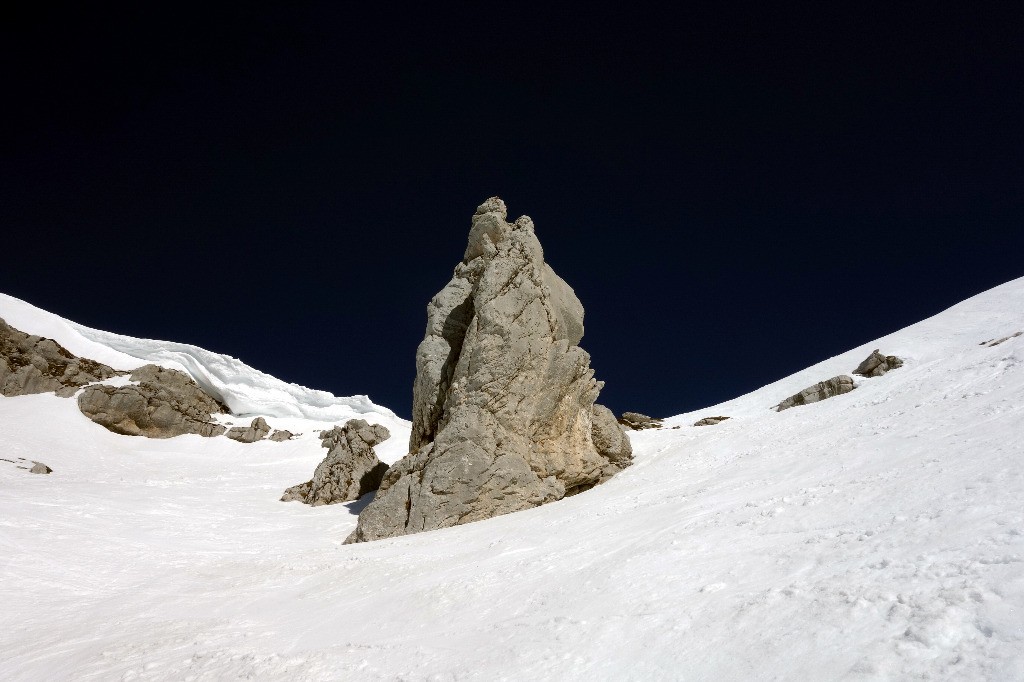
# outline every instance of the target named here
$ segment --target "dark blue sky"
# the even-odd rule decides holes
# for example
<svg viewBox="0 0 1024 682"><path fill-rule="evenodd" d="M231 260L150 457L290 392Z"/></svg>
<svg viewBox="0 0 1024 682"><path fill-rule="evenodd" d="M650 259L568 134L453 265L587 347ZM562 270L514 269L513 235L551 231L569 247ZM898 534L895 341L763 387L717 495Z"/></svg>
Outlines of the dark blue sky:
<svg viewBox="0 0 1024 682"><path fill-rule="evenodd" d="M5 64L0 209L5 245L0 290L87 325L136 336L186 341L237 357L280 378L343 395L362 393L408 417L416 346L424 330L426 302L448 279L462 253L473 208L490 195L503 196L512 215L531 214L550 263L575 289L587 312L584 341L611 409L666 415L714 404L940 311L960 300L1024 273L1024 9L1008 4L999 12L965 5L956 11L931 4L826 9L785 5L674 10L575 8L442 10L346 9L341 2L276 10L149 10L12 17L0 27Z"/></svg>

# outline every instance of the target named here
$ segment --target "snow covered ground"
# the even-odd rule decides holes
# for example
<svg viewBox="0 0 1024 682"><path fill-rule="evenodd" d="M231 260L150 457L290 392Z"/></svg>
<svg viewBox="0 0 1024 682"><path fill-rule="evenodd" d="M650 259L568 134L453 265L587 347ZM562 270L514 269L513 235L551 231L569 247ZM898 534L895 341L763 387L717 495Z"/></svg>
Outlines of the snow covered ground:
<svg viewBox="0 0 1024 682"><path fill-rule="evenodd" d="M197 348L107 336L0 298L0 316L24 331L51 336L77 353L123 368L151 358L152 343L178 355L158 356L202 376L237 405L305 435L293 442L245 444L190 435L163 441L117 436L87 421L71 401L47 395L0 399L0 457L39 459L55 469L48 477L0 465L0 678L18 680L93 679L511 679L882 680L889 679L1024 680L1024 335L991 347L980 343L1024 330L1024 278L969 299L935 317L849 351L735 400L666 420L667 429L632 433L637 464L602 486L555 504L466 526L368 544L340 545L355 523L359 503L316 508L276 501L285 487L307 479L324 453L312 431L356 412L393 430L382 459L403 455L409 425L363 398L342 399L288 385ZM851 370L875 348L905 358L906 365L882 377L858 380L857 391L778 414L769 407L810 384ZM697 418L719 414L733 418L716 426L690 427Z"/></svg>

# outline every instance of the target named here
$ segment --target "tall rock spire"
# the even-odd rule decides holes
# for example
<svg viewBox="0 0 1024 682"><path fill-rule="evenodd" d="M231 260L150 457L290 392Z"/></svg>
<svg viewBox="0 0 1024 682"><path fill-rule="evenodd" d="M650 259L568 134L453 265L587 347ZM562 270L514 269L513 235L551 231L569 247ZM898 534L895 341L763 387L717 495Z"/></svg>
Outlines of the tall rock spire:
<svg viewBox="0 0 1024 682"><path fill-rule="evenodd" d="M504 203L495 196L482 204L473 217L466 251L451 280L428 304L426 334L417 351L410 453L389 469L373 502L364 509L349 542L373 540L480 520L554 501L596 485L632 463L629 441L608 410L594 404L603 383L594 380L589 355L577 345L583 335L583 308L572 289L547 265L531 219L524 216L509 224Z"/></svg>

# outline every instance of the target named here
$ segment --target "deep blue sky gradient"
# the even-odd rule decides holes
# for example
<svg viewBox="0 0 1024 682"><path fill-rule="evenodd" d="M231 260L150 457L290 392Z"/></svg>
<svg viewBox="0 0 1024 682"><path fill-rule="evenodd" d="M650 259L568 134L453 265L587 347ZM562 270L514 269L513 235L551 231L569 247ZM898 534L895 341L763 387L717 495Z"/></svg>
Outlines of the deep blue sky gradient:
<svg viewBox="0 0 1024 682"><path fill-rule="evenodd" d="M184 341L229 354L283 379L345 395L362 393L408 417L416 346L423 333L426 301L446 282L461 255L473 209L489 195L504 197L512 216L532 215L549 262L574 288L587 310L585 339L609 407L663 416L714 404L908 324L1024 272L1024 9L943 9L935 4L837 9L805 6L679 8L660 14L644 8L538 10L348 9L345 2L282 9L174 10L67 14L44 8L0 26L6 73L0 172L0 223L6 236L0 290L82 323L128 335Z"/></svg>

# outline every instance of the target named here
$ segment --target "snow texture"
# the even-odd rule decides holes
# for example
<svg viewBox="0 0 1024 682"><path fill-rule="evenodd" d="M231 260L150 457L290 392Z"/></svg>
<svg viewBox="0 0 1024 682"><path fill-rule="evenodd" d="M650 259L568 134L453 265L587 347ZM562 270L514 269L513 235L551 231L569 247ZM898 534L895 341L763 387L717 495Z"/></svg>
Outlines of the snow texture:
<svg viewBox="0 0 1024 682"><path fill-rule="evenodd" d="M978 344L1024 330L1024 278L970 299L928 320L855 348L742 397L665 420L665 428L631 433L636 463L604 485L560 502L478 523L365 544L341 546L365 500L317 508L277 502L281 489L306 477L323 455L311 423L296 415L280 426L304 433L295 441L246 443L190 436L158 441L117 436L88 422L71 401L46 394L0 399L4 458L44 460L55 472L36 477L0 460L0 678L8 680L432 679L1023 680L1024 659L1024 335L991 347ZM24 307L14 313L8 298L0 300L0 316L23 331L51 336L74 352L126 369L115 353L181 352L224 385L235 364L182 344L121 341ZM778 414L771 407L809 384L850 371L875 347L905 359L902 369L858 382L857 391ZM291 408L302 415L303 388L263 406L257 390L249 406L254 414ZM380 412L396 443L408 437L409 424ZM712 428L690 426L708 413L732 417ZM253 373L237 383L275 385Z"/></svg>

